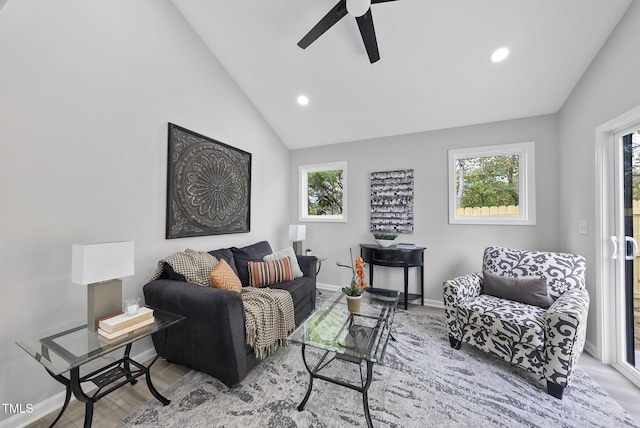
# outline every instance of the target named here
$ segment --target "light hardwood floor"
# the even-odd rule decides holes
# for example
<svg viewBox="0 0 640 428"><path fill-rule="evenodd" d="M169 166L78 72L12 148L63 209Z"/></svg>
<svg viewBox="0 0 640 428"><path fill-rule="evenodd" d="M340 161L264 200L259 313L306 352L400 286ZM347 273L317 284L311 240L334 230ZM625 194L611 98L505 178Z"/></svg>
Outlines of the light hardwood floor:
<svg viewBox="0 0 640 428"><path fill-rule="evenodd" d="M588 354L583 352L578 365L584 370L634 418L640 424L640 389L610 366L602 363ZM153 397L147 388L145 381L141 378L137 384L132 386L125 386L97 402L94 406L94 419L93 428L103 428L122 427L121 419ZM189 371L189 368L170 363L160 358L152 368L152 376L154 384L158 390L162 391ZM83 424L84 412L84 405L77 401L72 401L61 419L56 426L61 427L81 428ZM56 411L29 425L28 428L48 428L57 415ZM416 306L412 305L409 309L437 315L443 315L443 309Z"/></svg>

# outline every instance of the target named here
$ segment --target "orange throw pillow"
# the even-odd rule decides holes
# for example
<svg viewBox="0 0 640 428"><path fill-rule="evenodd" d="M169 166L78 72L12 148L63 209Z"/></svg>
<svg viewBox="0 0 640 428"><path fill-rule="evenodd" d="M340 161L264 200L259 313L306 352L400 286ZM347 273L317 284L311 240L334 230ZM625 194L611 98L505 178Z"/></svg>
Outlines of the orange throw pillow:
<svg viewBox="0 0 640 428"><path fill-rule="evenodd" d="M211 285L211 287L239 292L242 290L242 285L240 280L226 261L221 258L218 263L211 272L209 276Z"/></svg>

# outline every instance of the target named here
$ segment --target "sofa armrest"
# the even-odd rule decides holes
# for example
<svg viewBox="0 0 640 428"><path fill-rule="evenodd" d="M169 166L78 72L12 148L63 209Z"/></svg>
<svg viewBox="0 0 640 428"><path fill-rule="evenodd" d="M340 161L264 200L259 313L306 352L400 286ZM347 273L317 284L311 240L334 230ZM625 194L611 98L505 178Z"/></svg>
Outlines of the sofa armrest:
<svg viewBox="0 0 640 428"><path fill-rule="evenodd" d="M588 292L584 289L571 289L562 294L549 308L545 317L545 359L544 374L546 379L564 387L570 385L579 357L583 350L586 337L586 332L588 309L590 300Z"/></svg>
<svg viewBox="0 0 640 428"><path fill-rule="evenodd" d="M446 281L443 283L444 290L443 290L444 306L455 307L467 300L479 296L481 292L483 281L483 275L479 272L477 272Z"/></svg>
<svg viewBox="0 0 640 428"><path fill-rule="evenodd" d="M315 256L302 256L298 255L297 257L299 266L303 273L305 277L312 278L315 283L316 277L316 272L317 260Z"/></svg>
<svg viewBox="0 0 640 428"><path fill-rule="evenodd" d="M153 308L160 309L185 316L186 319L170 328L164 346L161 335L154 335L153 339L157 352L169 360L209 374L219 379L229 387L237 383L247 374L245 334L244 309L240 293L201 286L180 281L165 279L150 281L143 288L146 304Z"/></svg>

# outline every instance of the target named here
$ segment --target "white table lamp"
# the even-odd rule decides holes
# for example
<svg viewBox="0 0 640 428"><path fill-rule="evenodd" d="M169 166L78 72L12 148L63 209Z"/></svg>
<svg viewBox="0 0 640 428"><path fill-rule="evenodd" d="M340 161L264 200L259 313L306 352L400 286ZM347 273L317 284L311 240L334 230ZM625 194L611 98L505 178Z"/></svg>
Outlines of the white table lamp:
<svg viewBox="0 0 640 428"><path fill-rule="evenodd" d="M87 320L88 330L97 331L98 321L102 318L118 313L122 311L122 282L119 278L134 275L134 242L109 242L111 243L77 244L72 244L72 273L71 278L72 282L77 284L88 285Z"/></svg>
<svg viewBox="0 0 640 428"><path fill-rule="evenodd" d="M302 248L302 243L306 238L306 225L289 225L289 240L293 242L293 247L296 255L303 255Z"/></svg>

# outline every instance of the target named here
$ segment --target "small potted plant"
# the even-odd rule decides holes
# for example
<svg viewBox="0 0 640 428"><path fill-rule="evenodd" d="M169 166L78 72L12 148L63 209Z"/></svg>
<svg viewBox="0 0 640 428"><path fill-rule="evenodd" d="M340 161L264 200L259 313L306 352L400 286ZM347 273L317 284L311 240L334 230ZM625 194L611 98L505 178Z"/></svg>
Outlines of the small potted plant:
<svg viewBox="0 0 640 428"><path fill-rule="evenodd" d="M351 313L359 313L360 309L360 304L362 296L362 292L367 288L367 283L364 282L364 278L365 274L364 269L364 260L359 256L355 261L355 265L346 265L339 262L335 263L339 266L348 268L352 270L352 279L350 285L342 288L342 292L346 295L347 299L348 308ZM353 260L351 248L350 250L351 259Z"/></svg>
<svg viewBox="0 0 640 428"><path fill-rule="evenodd" d="M374 232L373 234L376 241L381 247L385 247L385 248L390 246L393 245L394 241L397 237L399 235L392 233L388 233Z"/></svg>

